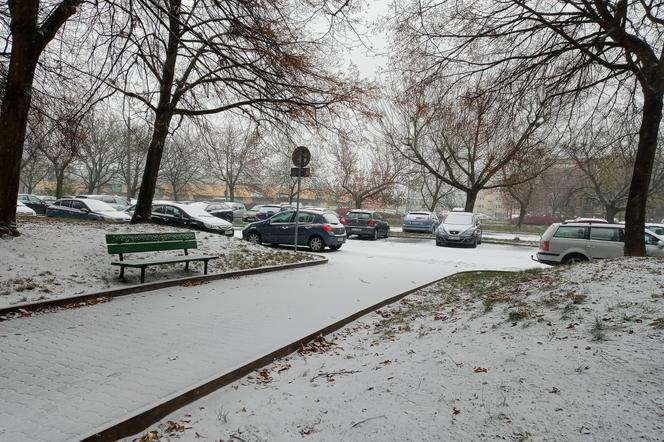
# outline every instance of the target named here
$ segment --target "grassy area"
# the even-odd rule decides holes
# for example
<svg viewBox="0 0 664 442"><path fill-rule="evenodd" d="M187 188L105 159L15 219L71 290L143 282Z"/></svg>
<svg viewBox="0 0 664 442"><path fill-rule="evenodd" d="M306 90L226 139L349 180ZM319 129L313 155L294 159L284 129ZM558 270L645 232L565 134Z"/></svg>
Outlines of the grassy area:
<svg viewBox="0 0 664 442"><path fill-rule="evenodd" d="M506 308L505 321L516 322L533 316L532 306L524 302L531 284L535 282L542 288L554 284L556 269L533 269L518 272L498 271L481 271L463 272L450 276L439 283L422 291L419 296L411 296L400 301L396 306L379 311L383 318L377 326L377 333L389 337L401 331L409 331L414 320L423 317L432 317L436 320L446 320L460 310L467 310L472 305L480 302L484 313L492 311L496 305L502 305ZM563 299L555 299L556 303L568 301L578 302L561 295Z"/></svg>

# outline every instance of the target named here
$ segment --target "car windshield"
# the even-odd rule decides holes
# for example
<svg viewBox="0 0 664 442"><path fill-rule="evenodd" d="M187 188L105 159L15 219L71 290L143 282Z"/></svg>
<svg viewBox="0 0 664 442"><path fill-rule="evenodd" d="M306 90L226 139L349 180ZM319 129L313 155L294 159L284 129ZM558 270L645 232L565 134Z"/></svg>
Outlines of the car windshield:
<svg viewBox="0 0 664 442"><path fill-rule="evenodd" d="M370 213L362 212L349 212L347 216L350 219L369 219L370 217Z"/></svg>
<svg viewBox="0 0 664 442"><path fill-rule="evenodd" d="M331 213L327 213L323 214L324 221L330 224L339 224L340 222L338 218L335 214Z"/></svg>
<svg viewBox="0 0 664 442"><path fill-rule="evenodd" d="M253 211L257 211L263 206L259 205L256 205L254 206L249 210Z"/></svg>
<svg viewBox="0 0 664 442"><path fill-rule="evenodd" d="M445 220L445 224L460 225L468 225L472 224L472 214L463 214L453 213L449 214Z"/></svg>
<svg viewBox="0 0 664 442"><path fill-rule="evenodd" d="M85 199L85 203L90 210L97 212L117 212L117 210L105 202L93 199Z"/></svg>

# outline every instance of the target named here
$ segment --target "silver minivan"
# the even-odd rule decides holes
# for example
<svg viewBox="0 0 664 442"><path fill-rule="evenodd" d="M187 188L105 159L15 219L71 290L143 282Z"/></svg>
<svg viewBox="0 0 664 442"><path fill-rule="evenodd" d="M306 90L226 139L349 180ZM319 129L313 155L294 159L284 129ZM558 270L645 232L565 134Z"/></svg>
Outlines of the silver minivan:
<svg viewBox="0 0 664 442"><path fill-rule="evenodd" d="M553 223L542 235L536 261L551 265L576 263L595 259L614 258L624 256L624 225L619 224L574 222ZM664 243L660 237L651 232L645 231L646 252L647 256L664 256Z"/></svg>

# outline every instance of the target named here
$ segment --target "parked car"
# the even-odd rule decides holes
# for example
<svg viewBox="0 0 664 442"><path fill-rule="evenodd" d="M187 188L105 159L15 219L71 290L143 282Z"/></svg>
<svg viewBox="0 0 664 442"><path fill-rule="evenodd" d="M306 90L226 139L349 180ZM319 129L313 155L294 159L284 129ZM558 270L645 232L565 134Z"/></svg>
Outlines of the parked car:
<svg viewBox="0 0 664 442"><path fill-rule="evenodd" d="M50 195L36 195L36 197L40 199L43 202L48 205L50 205L58 199L54 196Z"/></svg>
<svg viewBox="0 0 664 442"><path fill-rule="evenodd" d="M650 231L654 233L659 236L664 236L664 223L646 223L645 226L646 230ZM623 224L625 223L620 223Z"/></svg>
<svg viewBox="0 0 664 442"><path fill-rule="evenodd" d="M49 204L48 204L35 195L29 194L18 194L18 200L25 205L40 215L44 215Z"/></svg>
<svg viewBox="0 0 664 442"><path fill-rule="evenodd" d="M579 222L573 223L554 223L546 230L542 236L536 257L537 261L551 265L576 263L595 259L599 259L620 257L624 255L624 225L618 224ZM646 254L649 256L664 256L664 242L660 236L645 230Z"/></svg>
<svg viewBox="0 0 664 442"><path fill-rule="evenodd" d="M436 214L426 211L413 211L405 215L402 228L403 232L425 232L433 234L436 230L440 222Z"/></svg>
<svg viewBox="0 0 664 442"><path fill-rule="evenodd" d="M330 211L301 210L298 214L298 245L306 246L314 252L322 252L326 246L333 250L337 250L346 242L346 230L334 212ZM295 210L288 210L277 214L267 219L254 222L246 226L242 232L243 239L254 243L285 244L294 245L295 237Z"/></svg>
<svg viewBox="0 0 664 442"><path fill-rule="evenodd" d="M250 209L245 211L245 214L242 219L243 221L250 222L256 221L256 215L262 206L263 205L255 205Z"/></svg>
<svg viewBox="0 0 664 442"><path fill-rule="evenodd" d="M181 227L194 228L221 234L231 237L235 234L231 223L223 219L214 216L195 204L163 203L157 203L152 205L151 220L156 223Z"/></svg>
<svg viewBox="0 0 664 442"><path fill-rule="evenodd" d="M468 245L474 248L482 242L482 233L480 217L476 214L469 212L461 212L455 211L448 214L439 226L436 232L436 246L443 246L452 244L463 245Z"/></svg>
<svg viewBox="0 0 664 442"><path fill-rule="evenodd" d="M234 213L232 209L227 204L222 202L215 202L211 203L207 202L197 202L193 203L190 203L189 206L199 208L209 213L218 218L220 218L232 223L234 218Z"/></svg>
<svg viewBox="0 0 664 442"><path fill-rule="evenodd" d="M22 201L18 200L17 199L16 213L17 215L34 216L37 214L36 211L29 207L25 205Z"/></svg>
<svg viewBox="0 0 664 442"><path fill-rule="evenodd" d="M355 209L350 211L342 218L341 222L346 226L348 236L353 235L360 237L367 237L375 240L381 237L387 238L389 235L390 225L377 211Z"/></svg>
<svg viewBox="0 0 664 442"><path fill-rule="evenodd" d="M599 218L577 217L576 218L568 220L563 221L563 223L572 223L576 222L585 223L602 223L606 224L609 222L605 219L601 218Z"/></svg>
<svg viewBox="0 0 664 442"><path fill-rule="evenodd" d="M132 219L128 214L117 210L105 202L94 199L64 198L55 201L46 211L46 216L53 217L62 217L108 221L115 222L128 222Z"/></svg>
<svg viewBox="0 0 664 442"><path fill-rule="evenodd" d="M117 210L123 211L132 204L125 196L105 195L77 195L76 198L91 199L102 201L110 205Z"/></svg>
<svg viewBox="0 0 664 442"><path fill-rule="evenodd" d="M277 213L293 209L293 207L289 205L273 204L267 205L262 205L258 211L255 215L255 220L261 220L266 219L271 217Z"/></svg>
<svg viewBox="0 0 664 442"><path fill-rule="evenodd" d="M238 219L239 220L245 218L246 208L244 204L239 202L226 202L226 203L233 211L233 215L234 219Z"/></svg>

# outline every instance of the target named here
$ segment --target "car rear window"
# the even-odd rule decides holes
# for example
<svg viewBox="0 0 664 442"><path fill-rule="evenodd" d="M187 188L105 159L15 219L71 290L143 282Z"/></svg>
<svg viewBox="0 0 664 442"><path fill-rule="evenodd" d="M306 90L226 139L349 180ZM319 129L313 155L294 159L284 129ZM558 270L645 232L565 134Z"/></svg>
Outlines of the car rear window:
<svg viewBox="0 0 664 442"><path fill-rule="evenodd" d="M339 224L340 222L337 216L331 213L326 213L322 215L326 223L333 224Z"/></svg>
<svg viewBox="0 0 664 442"><path fill-rule="evenodd" d="M349 212L346 216L350 219L369 219L370 217L370 213L362 212Z"/></svg>
<svg viewBox="0 0 664 442"><path fill-rule="evenodd" d="M586 239L587 233L588 228L583 226L560 226L554 235L554 237L558 238L579 239Z"/></svg>

